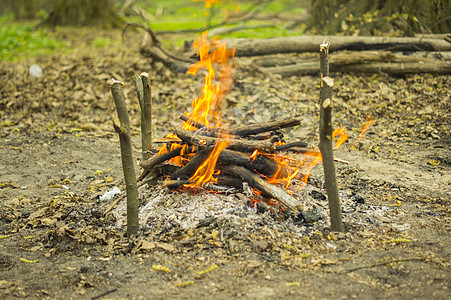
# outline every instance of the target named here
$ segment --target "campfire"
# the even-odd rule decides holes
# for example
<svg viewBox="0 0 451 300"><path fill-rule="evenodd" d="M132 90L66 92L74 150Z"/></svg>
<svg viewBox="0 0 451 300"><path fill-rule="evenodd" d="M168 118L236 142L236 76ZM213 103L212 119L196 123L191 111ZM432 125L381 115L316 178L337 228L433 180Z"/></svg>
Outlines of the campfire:
<svg viewBox="0 0 451 300"><path fill-rule="evenodd" d="M148 159L141 161L140 165L144 170L137 181L141 181L151 172L165 177L164 185L170 189L203 189L221 193L230 193L246 189L251 191L252 205L259 203L260 206L286 214L297 213L302 207L301 201L293 196L307 184L313 182L309 176L311 169L323 160L319 150L309 149L304 141L286 141L281 129L297 126L301 124L299 116L246 126L229 126L230 122L222 118L221 104L233 82L231 77L232 69L231 59L235 54L217 41L209 41L205 32L192 46L197 50L199 61L189 67L188 73L195 75L200 71L205 72L205 82L200 96L192 102L192 109L180 117L183 122L179 128L174 128L172 133L154 141L162 145L157 153ZM349 138L344 127L334 131L333 138L337 138L335 149Z"/></svg>

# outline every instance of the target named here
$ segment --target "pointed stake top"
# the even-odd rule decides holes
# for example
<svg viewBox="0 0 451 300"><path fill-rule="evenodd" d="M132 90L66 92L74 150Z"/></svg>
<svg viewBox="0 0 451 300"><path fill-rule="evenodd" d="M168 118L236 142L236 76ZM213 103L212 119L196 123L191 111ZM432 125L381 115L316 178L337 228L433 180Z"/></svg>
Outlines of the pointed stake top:
<svg viewBox="0 0 451 300"><path fill-rule="evenodd" d="M124 84L122 81L118 80L117 80L114 78L112 78L110 86L111 87L115 84L119 84L123 86Z"/></svg>

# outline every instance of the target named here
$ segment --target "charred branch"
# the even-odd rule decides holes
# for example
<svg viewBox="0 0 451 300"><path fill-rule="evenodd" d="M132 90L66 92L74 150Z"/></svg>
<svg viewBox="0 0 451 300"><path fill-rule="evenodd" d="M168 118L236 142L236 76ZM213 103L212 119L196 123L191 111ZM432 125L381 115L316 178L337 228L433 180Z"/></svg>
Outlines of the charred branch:
<svg viewBox="0 0 451 300"><path fill-rule="evenodd" d="M266 195L279 201L285 208L289 209L292 213L297 213L299 209L302 209L302 204L284 190L278 187L267 182L257 174L241 166L228 165L226 166L221 166L219 169L227 174L241 178L244 181L248 182L250 186L252 186Z"/></svg>
<svg viewBox="0 0 451 300"><path fill-rule="evenodd" d="M200 149L196 153L185 166L177 170L171 175L171 179L184 180L188 179L194 175L194 174L198 168L208 157L211 153L214 147L214 145L209 147Z"/></svg>
<svg viewBox="0 0 451 300"><path fill-rule="evenodd" d="M230 141L230 145L226 148L246 152L252 152L257 149L266 152L275 152L275 147L272 140L260 141L253 141L237 138L235 138ZM202 146L203 144L210 145L215 145L218 139L217 137L202 136L193 131L189 131L179 128L174 128L173 131L180 139L189 144L197 146Z"/></svg>

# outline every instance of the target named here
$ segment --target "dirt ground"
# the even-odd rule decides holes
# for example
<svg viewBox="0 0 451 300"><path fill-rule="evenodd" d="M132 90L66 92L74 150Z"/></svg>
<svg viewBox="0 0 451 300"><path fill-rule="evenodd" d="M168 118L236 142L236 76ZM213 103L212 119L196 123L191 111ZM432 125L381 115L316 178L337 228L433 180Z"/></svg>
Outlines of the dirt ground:
<svg viewBox="0 0 451 300"><path fill-rule="evenodd" d="M123 80L134 131L135 158L140 158L139 109L133 85L133 75L146 71L151 76L154 107L153 123L155 136L160 137L182 123L178 118L200 92L203 79L184 74L172 74L161 65L152 63L139 55L140 33L130 33L124 46L119 42L97 49L90 42L98 35L120 41L120 32L87 32L75 36L67 34L75 50L67 54L53 55L15 62L0 62L0 298L5 299L23 298L42 299L283 299L319 298L342 299L354 298L377 299L450 299L450 205L451 77L425 74L395 78L384 75L354 75L332 74L335 80L334 101L335 125L346 125L351 138L335 154L350 164L336 163L346 233L330 233L327 202L322 195L325 190L309 188L296 195L309 209L302 220L276 221L271 215L246 208L237 195L225 196L203 192L197 194L187 191L168 192L160 182L140 188L142 215L140 233L130 241L124 237L124 200L108 214L102 214L113 200L103 200L99 197L116 186L123 188L119 143L112 126L114 107L107 83L112 77ZM319 79L311 76L286 78L260 73L249 59L237 59L233 86L223 107L235 123L242 125L295 115L304 117L301 126L284 131L288 140L304 140L312 147L317 147ZM376 121L356 146L360 129L369 114ZM43 67L43 77L30 77L27 70L33 62ZM317 165L312 176L321 181L322 168Z"/></svg>

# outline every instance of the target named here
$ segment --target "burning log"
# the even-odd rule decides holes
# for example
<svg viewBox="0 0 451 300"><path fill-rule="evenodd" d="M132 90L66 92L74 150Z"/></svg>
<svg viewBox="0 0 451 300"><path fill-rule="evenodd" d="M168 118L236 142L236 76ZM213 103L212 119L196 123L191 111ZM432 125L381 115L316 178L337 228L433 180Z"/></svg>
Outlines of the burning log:
<svg viewBox="0 0 451 300"><path fill-rule="evenodd" d="M175 171L171 176L172 179L189 179L196 171L203 162L208 158L212 151L214 147L215 146L211 146L206 148L205 147L201 148L190 160L185 166Z"/></svg>
<svg viewBox="0 0 451 300"><path fill-rule="evenodd" d="M139 164L145 171L141 174L137 180L138 182L144 179L154 167L170 159L181 155L182 151L182 147L178 147L180 148L177 148L161 154L158 153L153 156L147 160L141 161ZM192 153L196 150L192 147L187 147L189 148L185 150L185 154Z"/></svg>
<svg viewBox="0 0 451 300"><path fill-rule="evenodd" d="M274 175L278 172L281 167L273 160L263 155L256 155L255 159L251 159L249 154L246 154L241 152L225 149L221 153L217 162L224 165L226 164L233 165L242 166L251 171L255 171L260 174L270 177ZM284 169L281 173L286 176L287 171Z"/></svg>

